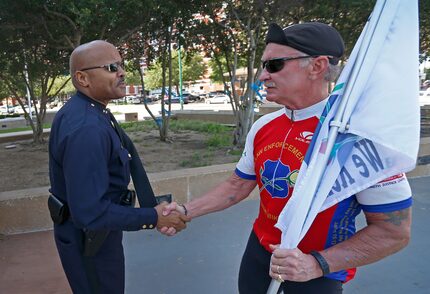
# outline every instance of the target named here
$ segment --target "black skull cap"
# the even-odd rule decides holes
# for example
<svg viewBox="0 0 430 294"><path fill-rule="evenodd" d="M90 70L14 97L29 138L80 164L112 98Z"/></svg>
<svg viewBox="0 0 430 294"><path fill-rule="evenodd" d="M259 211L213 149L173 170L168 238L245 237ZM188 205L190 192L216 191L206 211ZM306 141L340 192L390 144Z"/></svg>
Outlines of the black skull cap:
<svg viewBox="0 0 430 294"><path fill-rule="evenodd" d="M275 23L270 24L266 38L266 44L271 43L275 43L288 46L310 55L315 56L325 55L331 57L329 60L331 64L336 65L344 52L344 42L338 31L334 28L326 24L318 22L308 22L306 23L294 24L283 29Z"/></svg>

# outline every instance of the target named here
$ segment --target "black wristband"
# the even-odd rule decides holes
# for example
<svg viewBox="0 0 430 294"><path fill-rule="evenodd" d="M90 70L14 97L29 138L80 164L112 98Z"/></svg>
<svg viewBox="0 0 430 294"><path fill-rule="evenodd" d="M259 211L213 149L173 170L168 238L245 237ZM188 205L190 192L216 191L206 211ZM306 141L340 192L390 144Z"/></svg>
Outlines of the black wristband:
<svg viewBox="0 0 430 294"><path fill-rule="evenodd" d="M329 265L326 260L319 252L315 251L311 251L310 253L316 260L320 266L322 270L324 276L328 275L330 272Z"/></svg>
<svg viewBox="0 0 430 294"><path fill-rule="evenodd" d="M183 207L185 216L189 215L188 214L188 211L184 204L180 204L181 207Z"/></svg>

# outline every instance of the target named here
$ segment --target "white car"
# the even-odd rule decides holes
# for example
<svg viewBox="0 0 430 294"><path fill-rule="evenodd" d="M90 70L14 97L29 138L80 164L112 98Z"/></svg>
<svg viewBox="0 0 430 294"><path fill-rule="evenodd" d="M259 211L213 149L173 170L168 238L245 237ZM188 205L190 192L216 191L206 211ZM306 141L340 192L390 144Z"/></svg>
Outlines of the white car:
<svg viewBox="0 0 430 294"><path fill-rule="evenodd" d="M212 97L209 97L205 99L205 103L208 104L224 103L225 104L230 103L230 97L228 95L224 94L219 94Z"/></svg>
<svg viewBox="0 0 430 294"><path fill-rule="evenodd" d="M0 105L0 114L3 115L11 114L15 113L15 107L11 106L6 106L2 105L1 107Z"/></svg>

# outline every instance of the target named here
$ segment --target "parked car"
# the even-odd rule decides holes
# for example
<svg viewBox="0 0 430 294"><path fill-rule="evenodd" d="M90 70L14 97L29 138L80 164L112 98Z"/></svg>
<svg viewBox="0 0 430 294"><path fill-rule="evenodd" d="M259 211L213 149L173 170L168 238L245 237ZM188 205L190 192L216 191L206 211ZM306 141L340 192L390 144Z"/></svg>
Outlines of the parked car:
<svg viewBox="0 0 430 294"><path fill-rule="evenodd" d="M180 103L180 96L174 95L172 95L171 98L171 103ZM188 104L189 102L189 101L188 97L184 97L184 96L182 97L183 101L184 104ZM168 103L168 97L167 95L164 99L165 103Z"/></svg>
<svg viewBox="0 0 430 294"><path fill-rule="evenodd" d="M230 97L228 95L224 94L220 94L218 95L214 95L216 96L209 97L205 99L205 103L208 104L224 103L225 104L230 103Z"/></svg>
<svg viewBox="0 0 430 294"><path fill-rule="evenodd" d="M18 105L17 107L16 105L14 112L20 114L24 114L24 111L22 107ZM28 114L29 113L29 109L28 105L24 105L25 110ZM31 107L32 113L33 114L35 114L34 106Z"/></svg>
<svg viewBox="0 0 430 294"><path fill-rule="evenodd" d="M200 97L197 95L192 94L189 92L184 92L186 91L182 92L182 96L183 98L188 100L189 101L196 101L200 100Z"/></svg>
<svg viewBox="0 0 430 294"><path fill-rule="evenodd" d="M144 102L143 99L143 97L139 96L134 96L131 101L131 103L136 104L140 104Z"/></svg>
<svg viewBox="0 0 430 294"><path fill-rule="evenodd" d="M11 114L15 113L15 107L11 106L7 106L3 105L1 106L0 107L0 114L3 115Z"/></svg>
<svg viewBox="0 0 430 294"><path fill-rule="evenodd" d="M159 100L161 99L162 89L163 88L160 88L156 89L149 91L149 95L155 102L155 100ZM169 91L167 87L165 89L165 95L168 96ZM175 95L176 95L176 93L172 91L172 96Z"/></svg>
<svg viewBox="0 0 430 294"><path fill-rule="evenodd" d="M213 91L209 92L206 96L206 98L210 98L215 96L218 95L225 95L227 94L223 91Z"/></svg>

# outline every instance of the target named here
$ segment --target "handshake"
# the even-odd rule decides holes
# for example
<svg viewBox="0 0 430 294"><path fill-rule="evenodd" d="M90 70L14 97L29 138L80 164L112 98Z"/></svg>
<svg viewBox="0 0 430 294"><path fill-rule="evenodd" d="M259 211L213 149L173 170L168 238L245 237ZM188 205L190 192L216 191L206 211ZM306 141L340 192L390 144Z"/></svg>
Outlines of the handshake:
<svg viewBox="0 0 430 294"><path fill-rule="evenodd" d="M186 223L191 221L191 217L187 216L187 212L185 206L177 204L176 202L169 203L165 202L161 202L160 204L155 207L158 215L157 226L157 230L161 233L168 236L173 236L178 232L186 228Z"/></svg>

